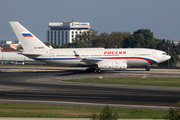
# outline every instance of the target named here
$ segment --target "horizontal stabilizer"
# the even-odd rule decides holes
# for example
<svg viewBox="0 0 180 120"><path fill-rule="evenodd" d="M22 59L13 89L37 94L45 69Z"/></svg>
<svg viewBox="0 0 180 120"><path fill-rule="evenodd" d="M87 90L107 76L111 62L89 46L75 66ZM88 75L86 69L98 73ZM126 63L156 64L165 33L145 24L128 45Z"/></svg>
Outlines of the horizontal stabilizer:
<svg viewBox="0 0 180 120"><path fill-rule="evenodd" d="M41 54L21 54L30 58L35 58L41 56Z"/></svg>

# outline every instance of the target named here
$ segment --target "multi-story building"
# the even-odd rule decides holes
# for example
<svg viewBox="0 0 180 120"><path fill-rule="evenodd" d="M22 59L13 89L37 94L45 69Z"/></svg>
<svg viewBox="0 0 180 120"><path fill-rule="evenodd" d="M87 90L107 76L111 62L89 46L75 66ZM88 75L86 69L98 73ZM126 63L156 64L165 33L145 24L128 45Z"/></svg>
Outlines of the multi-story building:
<svg viewBox="0 0 180 120"><path fill-rule="evenodd" d="M4 40L0 41L0 46L10 47L16 49L17 49L17 48L20 43L19 41L13 41L15 42L8 40Z"/></svg>
<svg viewBox="0 0 180 120"><path fill-rule="evenodd" d="M180 41L178 41L174 42L175 45L179 45L180 43Z"/></svg>
<svg viewBox="0 0 180 120"><path fill-rule="evenodd" d="M89 31L90 27L90 23L80 22L61 22L63 23L59 22L50 22L48 27L49 27L48 31L47 32L47 42L51 43L49 44L54 44L59 45L73 42L75 40L76 36L76 35L81 34L84 32L85 32Z"/></svg>

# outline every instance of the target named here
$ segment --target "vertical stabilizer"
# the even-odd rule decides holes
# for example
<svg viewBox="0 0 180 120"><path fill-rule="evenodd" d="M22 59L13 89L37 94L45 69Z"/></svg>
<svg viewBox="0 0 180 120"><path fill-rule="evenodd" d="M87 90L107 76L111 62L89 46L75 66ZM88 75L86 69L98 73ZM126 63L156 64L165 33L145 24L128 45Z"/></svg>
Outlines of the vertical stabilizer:
<svg viewBox="0 0 180 120"><path fill-rule="evenodd" d="M18 22L13 21L11 22L10 23L10 24L14 31L24 50L27 53L34 51L40 51L49 50L49 48L41 41L29 31Z"/></svg>

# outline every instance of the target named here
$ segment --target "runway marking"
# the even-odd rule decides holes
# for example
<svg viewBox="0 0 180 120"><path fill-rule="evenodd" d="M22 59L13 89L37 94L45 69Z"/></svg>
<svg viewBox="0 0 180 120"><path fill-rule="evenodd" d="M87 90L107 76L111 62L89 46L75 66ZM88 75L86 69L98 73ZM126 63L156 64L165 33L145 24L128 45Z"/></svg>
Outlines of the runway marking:
<svg viewBox="0 0 180 120"><path fill-rule="evenodd" d="M30 97L28 96L33 97L31 96L40 97L62 97L75 98L97 98L106 99L104 98L108 99L106 98L110 99L112 97L100 97L86 96L70 96L56 95L40 95L26 94L6 94L4 95L17 96L26 96Z"/></svg>
<svg viewBox="0 0 180 120"><path fill-rule="evenodd" d="M102 79L104 77L100 76L98 77Z"/></svg>
<svg viewBox="0 0 180 120"><path fill-rule="evenodd" d="M1 91L11 91L13 90L9 90L10 89L13 89L11 88L16 89L24 90L26 88L19 88L7 86L0 86L0 87L4 89L1 89L0 90ZM4 90L5 89L7 89L8 89L8 90Z"/></svg>
<svg viewBox="0 0 180 120"><path fill-rule="evenodd" d="M155 106L139 105L134 105L118 104L110 104L94 103L89 103L77 102L73 102L57 101L49 101L33 100L16 100L4 99L0 99L0 102L24 102L35 103L33 102L40 103L53 103L66 104L81 105L87 105L100 106L104 106L109 105L111 107L123 107L138 108L147 108L162 109L168 109L171 107L163 106Z"/></svg>
<svg viewBox="0 0 180 120"><path fill-rule="evenodd" d="M143 75L141 76L146 76L148 74L144 74L134 73L116 73L112 75L128 75L139 76Z"/></svg>
<svg viewBox="0 0 180 120"><path fill-rule="evenodd" d="M104 98L109 99L113 98L111 97L103 97L89 96L74 96L60 95L44 95L38 94L40 95L28 94L6 94L4 95L11 96L21 96L34 97L32 96L37 97L66 97L71 98L69 97L76 98L99 98L106 99ZM154 95L140 94L135 95L138 96L154 96L169 97L173 97L173 95ZM132 94L119 94L122 95L129 96L130 95L134 95ZM178 97L180 97L180 95L175 95Z"/></svg>
<svg viewBox="0 0 180 120"><path fill-rule="evenodd" d="M146 78L148 76L144 76L141 78Z"/></svg>

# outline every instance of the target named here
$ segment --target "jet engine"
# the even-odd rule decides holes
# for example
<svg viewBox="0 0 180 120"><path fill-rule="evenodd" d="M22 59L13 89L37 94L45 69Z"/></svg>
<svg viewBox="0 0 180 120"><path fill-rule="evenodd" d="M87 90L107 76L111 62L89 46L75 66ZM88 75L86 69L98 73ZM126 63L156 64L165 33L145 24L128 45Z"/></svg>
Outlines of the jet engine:
<svg viewBox="0 0 180 120"><path fill-rule="evenodd" d="M126 62L115 60L117 61L109 60L105 60L98 63L98 68L103 69L127 69L127 63Z"/></svg>

